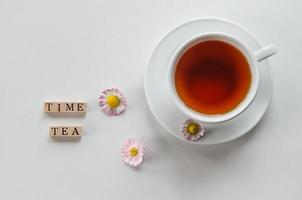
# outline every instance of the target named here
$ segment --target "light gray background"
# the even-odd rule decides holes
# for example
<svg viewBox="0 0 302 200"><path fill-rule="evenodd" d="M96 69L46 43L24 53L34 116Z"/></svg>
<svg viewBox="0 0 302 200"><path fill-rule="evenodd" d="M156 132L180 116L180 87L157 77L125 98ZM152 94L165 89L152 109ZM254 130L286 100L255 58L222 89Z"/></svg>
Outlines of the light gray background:
<svg viewBox="0 0 302 200"><path fill-rule="evenodd" d="M301 61L302 49L302 26L301 19L302 1L298 0L255 0L251 1L231 0L226 1L184 0L81 0L0 0L0 173L0 200L44 200L155 199L208 199L212 200L229 199L243 199L247 200L262 199L302 199L302 193L302 135L301 131L302 73ZM250 134L230 143L208 147L191 146L176 139L164 131L153 118L147 106L143 88L143 75L152 51L160 39L174 27L191 19L206 16L224 17L236 21L249 29L264 44L274 43L279 50L278 54L270 59L275 90L270 108L262 121ZM86 117L82 119L64 119L46 117L42 110L43 100L86 100L90 106ZM125 114L117 118L107 117L100 110L97 102L100 91L109 87L119 87L128 98L129 108ZM145 161L140 170L132 170L122 163L119 152L122 142L129 137L138 137L144 142L146 149ZM53 142L48 136L48 126L55 124L82 124L85 129L85 135L79 143Z"/></svg>

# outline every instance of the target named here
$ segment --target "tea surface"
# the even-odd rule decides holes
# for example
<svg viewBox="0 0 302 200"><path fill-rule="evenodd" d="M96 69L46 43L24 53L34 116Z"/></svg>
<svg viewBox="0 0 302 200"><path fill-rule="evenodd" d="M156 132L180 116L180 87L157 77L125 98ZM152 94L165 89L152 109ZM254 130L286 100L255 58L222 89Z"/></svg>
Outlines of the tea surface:
<svg viewBox="0 0 302 200"><path fill-rule="evenodd" d="M251 72L249 67L249 63L241 51L232 45L221 41L211 40L198 43L184 52L177 63L175 73L175 85L178 95L185 105L198 112L211 115L227 113L237 107L247 95L251 84Z"/></svg>

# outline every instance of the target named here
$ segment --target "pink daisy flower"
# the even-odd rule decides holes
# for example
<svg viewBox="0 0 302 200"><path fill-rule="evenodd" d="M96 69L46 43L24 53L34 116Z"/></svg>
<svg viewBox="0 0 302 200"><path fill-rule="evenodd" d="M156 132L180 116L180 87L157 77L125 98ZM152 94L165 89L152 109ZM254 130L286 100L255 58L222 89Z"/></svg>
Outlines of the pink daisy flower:
<svg viewBox="0 0 302 200"><path fill-rule="evenodd" d="M99 98L99 103L104 113L110 116L115 116L119 115L125 111L127 107L127 101L123 94L117 89L113 88L112 89L108 89L104 90Z"/></svg>
<svg viewBox="0 0 302 200"><path fill-rule="evenodd" d="M144 148L142 143L136 139L127 139L123 145L121 151L121 155L124 162L126 164L133 167L137 167L142 163L143 159L144 152Z"/></svg>
<svg viewBox="0 0 302 200"><path fill-rule="evenodd" d="M182 129L183 136L188 140L191 141L196 141L205 136L205 128L198 122L191 119L190 119L186 121L185 122Z"/></svg>

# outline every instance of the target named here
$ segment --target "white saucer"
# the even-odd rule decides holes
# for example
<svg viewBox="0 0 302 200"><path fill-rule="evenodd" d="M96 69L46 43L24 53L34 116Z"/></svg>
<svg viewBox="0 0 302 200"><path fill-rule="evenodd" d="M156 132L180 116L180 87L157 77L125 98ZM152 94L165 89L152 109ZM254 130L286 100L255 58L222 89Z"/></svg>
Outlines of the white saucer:
<svg viewBox="0 0 302 200"><path fill-rule="evenodd" d="M150 108L155 117L164 128L173 135L182 140L188 142L181 133L182 125L189 117L183 113L173 104L168 90L167 79L167 69L169 60L176 48L185 40L195 35L207 32L223 32L234 36L243 42L250 49L254 51L262 48L259 42L245 29L239 25L230 21L214 18L204 18L191 21L176 28L166 35L159 43L152 55L145 76L145 93ZM266 60L258 63L260 79L258 92L253 102L246 111L245 111L239 116L229 121L219 124L214 127L206 127L207 135L196 142L189 142L202 145L205 144L217 144L233 140L249 132L260 120L266 111L270 101L272 93L272 82L270 74L269 65L268 61Z"/></svg>

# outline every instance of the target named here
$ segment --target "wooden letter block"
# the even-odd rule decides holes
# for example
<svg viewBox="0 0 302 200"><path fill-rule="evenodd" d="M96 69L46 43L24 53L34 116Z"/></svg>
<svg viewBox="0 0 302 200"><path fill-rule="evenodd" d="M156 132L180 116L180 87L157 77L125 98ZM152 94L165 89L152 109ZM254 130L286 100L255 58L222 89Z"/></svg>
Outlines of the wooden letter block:
<svg viewBox="0 0 302 200"><path fill-rule="evenodd" d="M86 114L87 110L87 103L85 102L45 102L44 105L44 110L46 113L58 115L64 115L64 114L68 116L81 116Z"/></svg>
<svg viewBox="0 0 302 200"><path fill-rule="evenodd" d="M83 128L80 126L50 126L49 129L49 133L50 137L54 138L55 139L80 139L82 135L83 131Z"/></svg>

